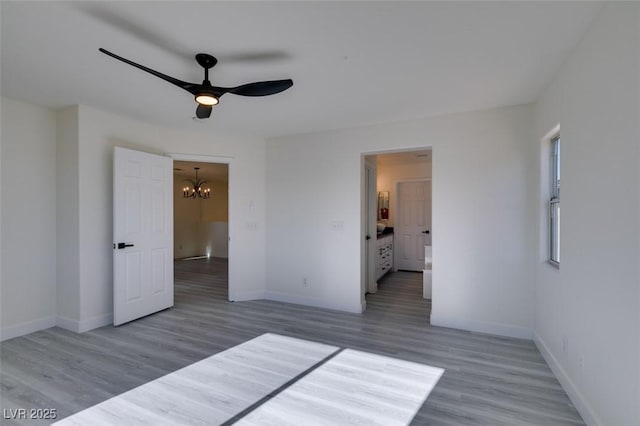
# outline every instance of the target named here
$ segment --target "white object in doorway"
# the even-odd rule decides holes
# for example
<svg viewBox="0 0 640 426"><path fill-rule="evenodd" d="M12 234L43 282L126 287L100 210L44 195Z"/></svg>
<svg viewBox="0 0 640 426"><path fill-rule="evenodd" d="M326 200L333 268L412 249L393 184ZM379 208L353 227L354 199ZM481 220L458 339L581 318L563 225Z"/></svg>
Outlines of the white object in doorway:
<svg viewBox="0 0 640 426"><path fill-rule="evenodd" d="M426 244L425 249L425 263L423 271L423 299L432 299L432 246Z"/></svg>

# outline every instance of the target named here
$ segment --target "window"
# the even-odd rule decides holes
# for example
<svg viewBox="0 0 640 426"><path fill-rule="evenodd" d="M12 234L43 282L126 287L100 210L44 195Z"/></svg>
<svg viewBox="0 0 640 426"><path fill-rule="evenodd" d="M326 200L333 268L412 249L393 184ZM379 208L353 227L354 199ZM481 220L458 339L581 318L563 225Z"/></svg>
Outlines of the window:
<svg viewBox="0 0 640 426"><path fill-rule="evenodd" d="M549 204L550 212L549 218L550 242L549 259L551 263L559 266L560 262L560 136L557 135L550 140L550 183L551 183Z"/></svg>

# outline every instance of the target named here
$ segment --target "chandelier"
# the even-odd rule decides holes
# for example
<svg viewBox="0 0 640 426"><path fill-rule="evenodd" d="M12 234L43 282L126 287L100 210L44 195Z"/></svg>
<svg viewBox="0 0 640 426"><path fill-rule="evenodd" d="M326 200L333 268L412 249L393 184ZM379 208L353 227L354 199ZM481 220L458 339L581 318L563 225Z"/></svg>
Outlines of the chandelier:
<svg viewBox="0 0 640 426"><path fill-rule="evenodd" d="M192 185L183 188L183 197L196 199L197 198L203 198L205 199L210 197L210 188L202 188L206 181L198 178L198 173L199 167L194 167L195 171L195 179L184 179Z"/></svg>

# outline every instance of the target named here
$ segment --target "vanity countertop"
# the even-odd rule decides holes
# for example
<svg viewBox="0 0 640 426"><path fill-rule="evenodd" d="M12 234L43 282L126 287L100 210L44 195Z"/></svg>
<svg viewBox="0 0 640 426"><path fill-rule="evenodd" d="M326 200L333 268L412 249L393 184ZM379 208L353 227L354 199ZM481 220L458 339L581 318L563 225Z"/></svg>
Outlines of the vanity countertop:
<svg viewBox="0 0 640 426"><path fill-rule="evenodd" d="M379 239L385 237L389 235L393 235L393 228L386 228L383 232L379 233L377 233L377 239Z"/></svg>

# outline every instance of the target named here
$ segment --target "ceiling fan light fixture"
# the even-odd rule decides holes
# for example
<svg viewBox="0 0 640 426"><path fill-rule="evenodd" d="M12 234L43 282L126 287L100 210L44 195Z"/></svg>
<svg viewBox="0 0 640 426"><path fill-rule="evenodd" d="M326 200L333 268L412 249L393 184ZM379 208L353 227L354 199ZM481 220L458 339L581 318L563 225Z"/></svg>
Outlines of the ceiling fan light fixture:
<svg viewBox="0 0 640 426"><path fill-rule="evenodd" d="M206 93L202 93L195 96L195 101L200 104L202 105L209 106L213 106L218 104L219 102L218 98L212 94Z"/></svg>
<svg viewBox="0 0 640 426"><path fill-rule="evenodd" d="M180 88L185 90L194 96L195 100L198 105L196 109L196 118L201 119L206 119L210 117L212 112L212 107L219 103L219 97L227 93L243 96L258 97L271 95L279 93L292 87L293 83L291 79L267 81L261 81L245 84L235 87L222 87L212 86L209 80L209 69L216 65L217 59L211 55L202 53L196 54L196 60L200 66L204 68L204 79L201 84L186 82L167 75L122 57L100 47L99 51L118 60L162 79Z"/></svg>
<svg viewBox="0 0 640 426"><path fill-rule="evenodd" d="M196 102L200 104L201 105L205 105L209 106L218 105L218 102L220 102L216 96L215 96L210 93L200 93L196 95Z"/></svg>

